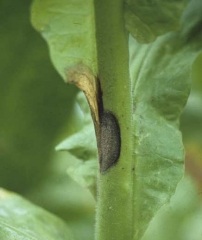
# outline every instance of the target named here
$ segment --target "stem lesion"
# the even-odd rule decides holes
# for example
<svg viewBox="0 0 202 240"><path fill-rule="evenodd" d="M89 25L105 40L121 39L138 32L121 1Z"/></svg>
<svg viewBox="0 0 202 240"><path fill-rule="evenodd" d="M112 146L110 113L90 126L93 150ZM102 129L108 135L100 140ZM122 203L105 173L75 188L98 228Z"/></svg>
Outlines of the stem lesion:
<svg viewBox="0 0 202 240"><path fill-rule="evenodd" d="M82 65L77 66L67 71L67 76L69 83L75 84L78 88L84 92L90 108L95 130L97 141L98 150L100 167L100 172L103 173L107 171L110 167L116 163L120 155L120 150L121 144L119 123L118 123L117 119L112 112L104 110L102 98L102 92L100 83L99 79L94 77L94 76L86 66Z"/></svg>
<svg viewBox="0 0 202 240"><path fill-rule="evenodd" d="M132 170L132 99L131 86L129 74L129 64L128 35L125 30L123 15L123 0L112 1L104 0L94 0L95 7L96 27L97 54L98 70L98 74L102 90L103 114L110 113L115 117L116 122L110 123L111 119L106 114L106 120L103 121L104 132L102 138L103 146L109 145L111 147L105 147L101 148L105 155L106 162L102 167L109 170L99 173L98 182L98 197L96 223L96 240L109 240L113 239L120 240L131 240L133 235L133 228L132 224L133 214L133 191L132 187L133 183Z"/></svg>
<svg viewBox="0 0 202 240"><path fill-rule="evenodd" d="M129 66L128 37L124 27L123 12L123 0L112 1L104 0L94 0L95 12L95 19L97 55L98 74L95 77L86 66L82 65L77 66L67 71L67 76L68 80L80 88L85 94L89 104L95 128L100 164L100 170L98 174L98 188L97 201L96 224L96 240L110 240L114 239L119 240L131 240L133 235L133 228L132 224L133 214L133 200L132 151L132 101L131 86L129 74Z"/></svg>

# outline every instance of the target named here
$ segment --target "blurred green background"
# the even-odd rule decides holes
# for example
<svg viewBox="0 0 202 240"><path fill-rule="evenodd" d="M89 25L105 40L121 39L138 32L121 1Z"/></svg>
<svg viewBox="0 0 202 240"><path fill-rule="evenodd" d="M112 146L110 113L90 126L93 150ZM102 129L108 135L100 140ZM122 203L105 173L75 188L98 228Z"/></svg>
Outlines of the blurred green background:
<svg viewBox="0 0 202 240"><path fill-rule="evenodd" d="M186 173L190 175L195 181L199 188L199 192L202 192L202 53L196 59L193 65L192 76L192 87L190 95L186 106L182 114L181 119L181 128L183 136L184 143L186 150L186 161L185 163Z"/></svg>
<svg viewBox="0 0 202 240"><path fill-rule="evenodd" d="M94 224L94 201L89 192L79 186L66 175L66 170L71 161L77 161L70 154L55 152L54 148L60 141L80 128L81 123L75 105L75 98L77 90L73 85L65 85L51 64L46 44L41 37L32 27L30 23L30 0L14 1L0 0L0 7L0 81L0 187L19 193L35 203L63 218L73 230L76 240L92 240ZM172 237L177 240L196 239L194 238L186 238L174 228L190 217L190 211L202 214L201 206L202 188L202 55L196 59L193 68L193 87L188 103L182 115L181 127L186 148L186 174L191 177L190 184L185 183L180 185L174 201L174 212L165 210L163 216L158 217L156 221L163 218L168 227L162 234L166 235L168 230L179 235L169 235L168 240ZM177 207L182 197L187 200L184 213ZM189 200L189 191L194 192ZM154 233L151 239L158 240ZM159 229L154 225L153 229ZM193 222L193 221L188 225L192 226ZM175 214L170 217L170 213ZM192 217L195 221L197 217Z"/></svg>
<svg viewBox="0 0 202 240"><path fill-rule="evenodd" d="M32 1L28 0L24 1L14 1L0 0L0 44L1 48L0 55L0 76L1 80L0 87L0 187L20 193L35 203L41 206L63 218L73 228L76 238L87 240L93 239L94 216L94 200L88 191L82 188L69 178L66 172L69 162L74 161L73 156L63 153L55 152L54 147L66 137L74 132L80 127L80 123L75 116L75 97L77 90L73 85L66 85L51 64L46 43L41 37L32 27L30 23L30 6Z"/></svg>

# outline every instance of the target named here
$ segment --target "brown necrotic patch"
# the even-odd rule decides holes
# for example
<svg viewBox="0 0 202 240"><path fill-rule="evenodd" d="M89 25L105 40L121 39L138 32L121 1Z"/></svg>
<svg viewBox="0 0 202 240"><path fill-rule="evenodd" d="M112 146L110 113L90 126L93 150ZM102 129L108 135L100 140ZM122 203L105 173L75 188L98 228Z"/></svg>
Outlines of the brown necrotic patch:
<svg viewBox="0 0 202 240"><path fill-rule="evenodd" d="M118 122L116 118L113 114L113 113L108 111L104 111L101 117L100 135L99 148L100 169L103 174L105 172L118 161L120 154L121 145L120 130Z"/></svg>
<svg viewBox="0 0 202 240"><path fill-rule="evenodd" d="M96 126L99 125L99 119L98 100L98 90L97 81L95 77L87 67L83 65L79 65L77 66L72 68L67 71L67 82L75 84L77 87L83 91L86 97L90 107L94 123L96 123Z"/></svg>
<svg viewBox="0 0 202 240"><path fill-rule="evenodd" d="M114 114L110 111L105 110L103 105L102 96L102 92L100 83L99 79L94 76L88 68L82 65L80 65L67 70L67 82L75 84L77 87L83 91L86 97L90 107L95 129L96 136L99 156L100 168L101 173L104 173L119 160L121 145L120 129L118 121Z"/></svg>

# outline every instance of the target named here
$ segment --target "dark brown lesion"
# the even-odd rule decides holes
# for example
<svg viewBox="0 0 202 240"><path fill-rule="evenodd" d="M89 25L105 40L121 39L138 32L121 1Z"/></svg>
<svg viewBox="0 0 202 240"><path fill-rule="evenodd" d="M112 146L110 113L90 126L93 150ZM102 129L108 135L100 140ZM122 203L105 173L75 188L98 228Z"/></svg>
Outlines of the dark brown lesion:
<svg viewBox="0 0 202 240"><path fill-rule="evenodd" d="M121 145L120 129L118 121L114 114L110 111L105 110L103 104L103 95L100 80L94 76L90 70L85 66L81 64L68 70L67 73L67 82L75 84L79 88L83 91L87 99L90 108L95 130L97 142L99 158L100 168L100 172L104 173L119 160Z"/></svg>
<svg viewBox="0 0 202 240"><path fill-rule="evenodd" d="M104 111L101 117L100 133L99 140L99 144L98 148L99 154L100 170L103 174L105 172L118 161L120 154L121 145L120 128L117 120L113 113L109 111Z"/></svg>

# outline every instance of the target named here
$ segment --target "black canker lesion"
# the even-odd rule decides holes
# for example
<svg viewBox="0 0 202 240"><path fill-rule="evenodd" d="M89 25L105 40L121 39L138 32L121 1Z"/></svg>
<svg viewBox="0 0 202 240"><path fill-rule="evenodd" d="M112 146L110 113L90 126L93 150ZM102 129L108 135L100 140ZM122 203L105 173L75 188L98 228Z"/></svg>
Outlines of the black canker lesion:
<svg viewBox="0 0 202 240"><path fill-rule="evenodd" d="M100 82L98 79L98 97L97 95L98 106L99 118L100 122L98 127L97 134L98 149L99 157L100 169L101 173L105 173L110 167L117 163L118 160L120 155L121 143L121 137L119 124L117 119L115 115L110 111L104 109L102 97L102 92Z"/></svg>
<svg viewBox="0 0 202 240"><path fill-rule="evenodd" d="M92 117L94 124L97 141L98 151L99 156L100 168L101 173L105 172L113 165L118 161L120 155L121 143L120 130L118 121L116 117L112 112L105 109L103 103L103 95L100 82L98 78L96 78L88 67L82 64L79 64L74 67L70 68L66 70L66 78L68 83L72 83L76 85L80 89L84 92L90 108Z"/></svg>

